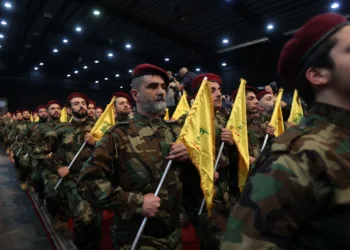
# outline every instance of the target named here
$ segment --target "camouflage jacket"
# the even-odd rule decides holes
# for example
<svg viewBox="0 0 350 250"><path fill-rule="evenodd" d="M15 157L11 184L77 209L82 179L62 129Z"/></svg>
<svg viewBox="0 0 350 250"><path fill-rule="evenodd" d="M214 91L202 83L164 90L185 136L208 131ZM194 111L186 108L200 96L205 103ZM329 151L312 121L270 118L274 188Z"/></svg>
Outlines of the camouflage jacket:
<svg viewBox="0 0 350 250"><path fill-rule="evenodd" d="M48 159L44 166L49 166L50 170L56 170L61 167L68 166L85 141L84 138L85 134L90 132L95 122L86 119L84 122L73 121L69 123L60 123L52 130L47 132L44 136L40 145L35 149L34 153L41 155L48 155L52 152L52 157ZM81 152L72 166L70 170L70 174L75 174L79 173L82 166L83 162L87 160L91 155L93 147L89 145L86 145ZM49 130L49 128L45 126L44 128Z"/></svg>
<svg viewBox="0 0 350 250"><path fill-rule="evenodd" d="M249 155L255 158L259 156L265 137L266 133L265 135L266 125L262 121L266 122L264 119L259 117L259 118L248 121L248 130L249 150Z"/></svg>
<svg viewBox="0 0 350 250"><path fill-rule="evenodd" d="M20 148L22 150L23 145L26 139L24 134L29 125L32 124L29 119L28 121L23 120L21 121L15 123L17 124L14 124L10 132L9 137L9 143L12 144L13 144L12 149L15 152L19 152Z"/></svg>
<svg viewBox="0 0 350 250"><path fill-rule="evenodd" d="M141 214L143 202L143 195L155 192L167 163L165 157L169 154L170 143L175 141L181 129L177 122L167 122L161 119L150 119L136 112L134 117L124 122L120 122L107 131L95 148L91 158L85 163L79 177L78 189L81 196L95 206L115 212L115 224L121 235L118 240L123 244L132 243L143 218ZM148 220L144 235L157 238L164 238L172 232L178 230L179 234L179 221L181 197L181 188L179 163L174 161L169 171L159 195L161 199L161 205L158 212L154 218Z"/></svg>
<svg viewBox="0 0 350 250"><path fill-rule="evenodd" d="M247 183L238 204L233 208L221 249L313 249L317 250L336 249L350 249L350 240L349 236L350 228L350 170L350 112L325 104L316 103L310 112L309 116L303 119L299 125L289 130L274 140L259 157L251 168Z"/></svg>

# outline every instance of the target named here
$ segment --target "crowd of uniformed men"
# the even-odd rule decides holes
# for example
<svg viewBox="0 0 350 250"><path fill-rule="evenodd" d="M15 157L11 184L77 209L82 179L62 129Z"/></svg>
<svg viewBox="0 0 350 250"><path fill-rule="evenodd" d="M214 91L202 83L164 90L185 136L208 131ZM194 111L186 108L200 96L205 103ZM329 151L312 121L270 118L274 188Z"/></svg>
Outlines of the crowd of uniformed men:
<svg viewBox="0 0 350 250"><path fill-rule="evenodd" d="M201 249L288 249L349 249L350 215L350 88L349 63L350 26L345 17L337 14L323 14L313 18L298 31L282 50L279 62L279 72L283 82L299 90L300 95L311 107L307 115L299 125L286 124L288 131L274 139L274 127L268 124L274 106L277 90L268 85L261 93L251 86L246 86L246 109L251 169L244 190L239 191L237 176L238 154L231 131L225 128L229 114L223 111L220 75L209 73L196 76L186 88L195 96L204 78L208 77L214 105L216 149L225 141L224 148L215 177L216 192L210 217L207 212L197 215L203 196L200 186L198 172L191 163L185 145L175 142L186 117L166 122L163 118L167 106L165 101L169 84L174 84L163 69L149 64L142 64L135 68L132 74L132 89L130 94L117 92L115 101L116 125L107 131L98 143L89 132L103 110L84 94L76 92L69 96L65 105L70 122L60 123L62 104L54 100L36 108L37 122L31 122L31 110L24 109L2 115L0 132L7 152L17 168L22 190L32 186L40 197L41 205L45 204L52 218L53 227L65 234L69 217L74 218L74 240L78 249L99 249L101 237L101 210L107 210L115 213L111 233L115 249L129 249L144 217L150 218L144 230L138 245L139 249L181 249L181 227L190 222L195 226L201 245ZM168 160L174 161L158 196L154 194ZM271 141L261 155L260 151L266 134L270 135ZM85 141L85 145L70 169L67 168ZM182 91L183 86L174 80L178 90ZM131 97L136 105L136 113L131 106ZM61 177L63 181L59 188L54 188ZM236 92L232 96L234 101Z"/></svg>

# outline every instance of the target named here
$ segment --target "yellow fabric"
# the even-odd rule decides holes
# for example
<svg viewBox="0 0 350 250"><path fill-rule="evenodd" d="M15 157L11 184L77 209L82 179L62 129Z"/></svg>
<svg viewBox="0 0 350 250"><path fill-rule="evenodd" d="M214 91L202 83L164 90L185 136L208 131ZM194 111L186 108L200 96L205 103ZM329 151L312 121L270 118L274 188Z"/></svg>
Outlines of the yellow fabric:
<svg viewBox="0 0 350 250"><path fill-rule="evenodd" d="M290 116L289 117L288 122L295 123L293 124L298 124L303 116L304 116L302 107L298 93L299 92L295 89L292 103Z"/></svg>
<svg viewBox="0 0 350 250"><path fill-rule="evenodd" d="M60 122L63 122L61 123L66 122L67 122L68 117L67 114L67 110L65 106L61 111Z"/></svg>
<svg viewBox="0 0 350 250"><path fill-rule="evenodd" d="M199 90L195 100L183 127L176 142L180 142L184 143L189 153L189 157L194 165L195 165L200 175L201 182L201 186L204 196L208 213L210 215L213 204L213 198L215 194L214 177L215 146L214 114L214 108L211 93L210 86L205 77Z"/></svg>
<svg viewBox="0 0 350 250"><path fill-rule="evenodd" d="M239 184L240 190L243 190L246 180L249 168L249 153L248 130L247 126L246 105L246 93L245 89L247 81L241 78L240 82L240 86L238 90L236 98L232 108L231 114L226 126L227 129L231 130L233 134L233 138L239 153L238 175L239 179Z"/></svg>
<svg viewBox="0 0 350 250"><path fill-rule="evenodd" d="M106 131L115 124L115 108L114 103L116 99L114 95L110 102L107 106L105 110L96 122L90 133L91 133L95 140L99 141L103 136Z"/></svg>
<svg viewBox="0 0 350 250"><path fill-rule="evenodd" d="M30 121L33 122L34 122L34 119L31 113L30 117Z"/></svg>
<svg viewBox="0 0 350 250"><path fill-rule="evenodd" d="M39 122L39 116L37 116L34 120L34 122Z"/></svg>
<svg viewBox="0 0 350 250"><path fill-rule="evenodd" d="M187 101L187 95L188 94L184 93L181 98L176 108L172 117L172 120L178 120L181 116L189 113L190 111L190 107Z"/></svg>
<svg viewBox="0 0 350 250"><path fill-rule="evenodd" d="M271 118L270 125L274 127L276 129L274 135L277 137L283 133L284 131L284 124L282 112L281 103L282 98L284 89L280 89L277 97L273 113Z"/></svg>
<svg viewBox="0 0 350 250"><path fill-rule="evenodd" d="M164 117L164 120L169 120L169 110L170 109L166 108L166 113Z"/></svg>

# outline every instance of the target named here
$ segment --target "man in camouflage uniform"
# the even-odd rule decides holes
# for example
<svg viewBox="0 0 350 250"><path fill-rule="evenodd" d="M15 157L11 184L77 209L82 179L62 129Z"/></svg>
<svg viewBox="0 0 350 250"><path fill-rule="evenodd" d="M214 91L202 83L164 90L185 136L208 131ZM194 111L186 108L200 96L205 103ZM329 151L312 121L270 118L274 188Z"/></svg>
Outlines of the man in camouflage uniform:
<svg viewBox="0 0 350 250"><path fill-rule="evenodd" d="M11 143L12 133L10 133L14 130L12 130L17 123L23 120L22 114L22 110L17 110L14 114L14 116L10 118L10 119L7 125L4 129L3 132L4 136L4 140L5 146L10 148L9 153L10 155L13 145L13 143ZM13 162L13 158L11 157L10 158Z"/></svg>
<svg viewBox="0 0 350 250"><path fill-rule="evenodd" d="M56 100L50 100L46 106L49 117L49 121L45 123L40 123L29 139L27 145L28 151L33 153L28 155L30 156L32 161L32 168L36 170L37 173L40 173L40 176L36 176L34 177L42 180L43 184L43 195L46 201L47 209L52 218L53 228L60 231L64 232L68 230L67 222L68 218L66 201L63 196L60 196L54 188L57 183L59 178L56 172L56 168L51 161L52 153L46 154L40 147L42 141L46 134L52 131L60 124L61 104Z"/></svg>
<svg viewBox="0 0 350 250"><path fill-rule="evenodd" d="M41 183L39 183L37 178L32 179L31 177L35 177L36 171L32 167L32 163L30 155L33 152L31 147L28 145L31 140L31 136L36 132L38 125L42 123L47 122L48 118L47 110L45 105L39 105L36 109L39 118L39 122L31 122L27 127L23 133L23 142L20 153L18 155L18 160L20 167L20 171L21 179L25 180L21 186L23 190L27 189L28 180L32 184L33 184L36 191L39 191Z"/></svg>
<svg viewBox="0 0 350 250"><path fill-rule="evenodd" d="M82 199L77 193L76 184L77 178L83 162L87 160L90 156L95 145L95 141L90 132L95 122L87 119L87 109L89 100L84 94L76 92L70 95L67 100L67 110L70 110L73 116L72 122L57 125L54 130L47 133L42 140L41 150L41 154L47 155L52 153L52 157L47 159L46 166L51 166L54 174L64 179L59 187L58 193L67 198L70 212L74 220L74 241L78 249L98 249L101 235L101 217L93 211L89 203ZM87 142L70 169L67 168L85 141Z"/></svg>
<svg viewBox="0 0 350 250"><path fill-rule="evenodd" d="M270 140L271 140L275 130L272 126L268 125L269 121L260 118L260 111L258 99L256 97L257 91L254 87L250 86L246 86L246 112L248 131L249 148L250 164L252 164L257 156L260 154L266 134L270 134ZM233 100L235 100L238 90L235 90L232 95Z"/></svg>
<svg viewBox="0 0 350 250"><path fill-rule="evenodd" d="M131 94L137 105L137 112L133 118L117 124L104 134L102 139L97 145L91 158L85 163L80 175L79 193L95 206L115 212L114 221L112 228L112 238L115 249L123 250L130 248L144 217L149 218L138 245L138 249L156 250L181 250L181 233L179 221L181 194L181 182L179 178L179 162L188 161L188 155L186 147L181 143L173 143L177 138L180 132L180 126L175 122L166 122L160 117L160 113L166 108L165 98L167 85L169 81L167 74L164 70L149 64L142 64L135 68L133 72L132 89ZM168 160L175 160L169 171L158 197L154 195Z"/></svg>
<svg viewBox="0 0 350 250"><path fill-rule="evenodd" d="M115 105L115 113L116 123L120 122L125 121L128 119L131 112L131 98L127 93L121 92L117 92L112 95L113 96L111 97L116 96Z"/></svg>
<svg viewBox="0 0 350 250"><path fill-rule="evenodd" d="M350 143L350 91L349 60L350 26L346 17L335 13L326 13L314 17L296 32L291 40L284 46L279 59L279 72L283 83L296 88L300 94L312 107L307 117L303 119L299 125L290 129L275 139L266 149L251 168L247 183L238 204L233 208L221 249L316 249L350 249L349 225L350 215Z"/></svg>
<svg viewBox="0 0 350 250"><path fill-rule="evenodd" d="M94 101L90 100L89 99L88 112L87 118L94 121L96 120L95 115L95 109L96 103Z"/></svg>
<svg viewBox="0 0 350 250"><path fill-rule="evenodd" d="M198 214L203 197L202 191L200 189L200 183L198 171L194 166L190 169L186 169L183 173L184 206L186 211L191 211L189 215L196 229L201 245L202 250L208 249L212 250L219 249L219 245L220 239L225 231L231 208L239 197L238 181L237 176L237 165L238 161L236 148L234 144L232 132L226 128L228 118L219 111L222 107L222 99L221 88L222 80L218 75L210 73L198 75L191 83L192 93L196 94L198 91L204 78L206 76L211 89L214 106L215 116L216 154L218 154L221 145L224 141L225 145L217 169L218 178L215 183L216 191L214 199L214 205L210 219L205 208L203 212L199 217Z"/></svg>

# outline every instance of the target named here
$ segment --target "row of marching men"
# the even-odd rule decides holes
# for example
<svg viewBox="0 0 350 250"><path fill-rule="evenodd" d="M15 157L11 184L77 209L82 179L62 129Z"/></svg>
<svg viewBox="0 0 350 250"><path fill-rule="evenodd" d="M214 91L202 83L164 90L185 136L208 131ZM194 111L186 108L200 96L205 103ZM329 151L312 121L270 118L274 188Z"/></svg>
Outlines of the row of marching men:
<svg viewBox="0 0 350 250"><path fill-rule="evenodd" d="M181 247L180 226L179 222L180 214L184 224L190 221L195 227L200 240L202 249L218 249L221 235L225 230L230 210L240 196L240 171L246 175L248 167L260 153L266 134L273 138L278 124L274 127L270 121L273 114L279 112L281 95L277 96L268 88L260 93L242 81L239 89L232 94L235 103L232 108L231 118L222 113L221 77L211 73L200 75L194 79L191 86L196 98L191 108L184 93L170 120L165 105L166 89L169 79L163 70L154 65L140 65L134 70L131 95L136 103L137 111L136 115L131 115L131 100L128 94L120 92L114 94L111 102L103 113L97 114L94 103L82 93L73 93L67 99L67 104L63 108L59 102L54 100L37 107L38 122L31 122L29 110L22 110L22 118L11 124L7 118L3 118L3 132L5 145L9 150L9 154L18 170L23 189L27 188L28 183L34 188L51 215L53 227L69 237L67 222L69 217L74 217L74 237L76 246L80 249L98 249L101 237L101 209L109 210L116 213L115 225L111 228L115 249L130 246L135 237L143 217L150 218L143 230L139 245L162 249L168 248L175 249ZM174 160L159 194L155 194L168 160ZM238 144L245 146L247 165L239 166L239 155ZM235 141L233 136L241 131L245 131L244 142ZM275 115L274 119L284 126L282 118ZM299 114L293 118L302 116L302 111L298 110ZM216 158L220 159L214 167L214 162ZM204 199L206 205L203 210Z"/></svg>
<svg viewBox="0 0 350 250"><path fill-rule="evenodd" d="M284 125L281 107L282 89L277 96L271 118L263 118L255 92L243 79L236 94L230 117L226 117L219 112L222 102L220 77L214 74L200 75L192 81L192 89L196 96L189 112L174 120L166 120L162 117L166 108L165 98L169 78L163 69L147 64L136 67L133 74L131 95L136 104L137 111L132 118L115 123L113 110L114 98L94 126L86 118L88 98L78 92L68 97L67 108L72 111L73 122L60 125L44 133L32 151L32 157L40 160L47 175L44 179L44 186L51 190L63 211L65 199L68 204L68 211L75 221L75 242L79 249L97 249L100 238L101 210L108 210L115 213L114 220L111 230L115 249L181 249L180 214L186 212L189 219L195 226L203 249L263 249L348 249L350 245L348 234L350 213L349 188L350 118L348 62L349 24L345 16L329 13L315 17L302 27L283 48L279 62L279 72L283 81L299 90L300 95L310 103L316 101L305 119L297 126L291 124L298 121L303 114L296 94L291 110L290 128L283 134ZM250 133L250 127L261 133ZM262 99L269 96L261 92ZM92 137L98 138L96 144Z"/></svg>

